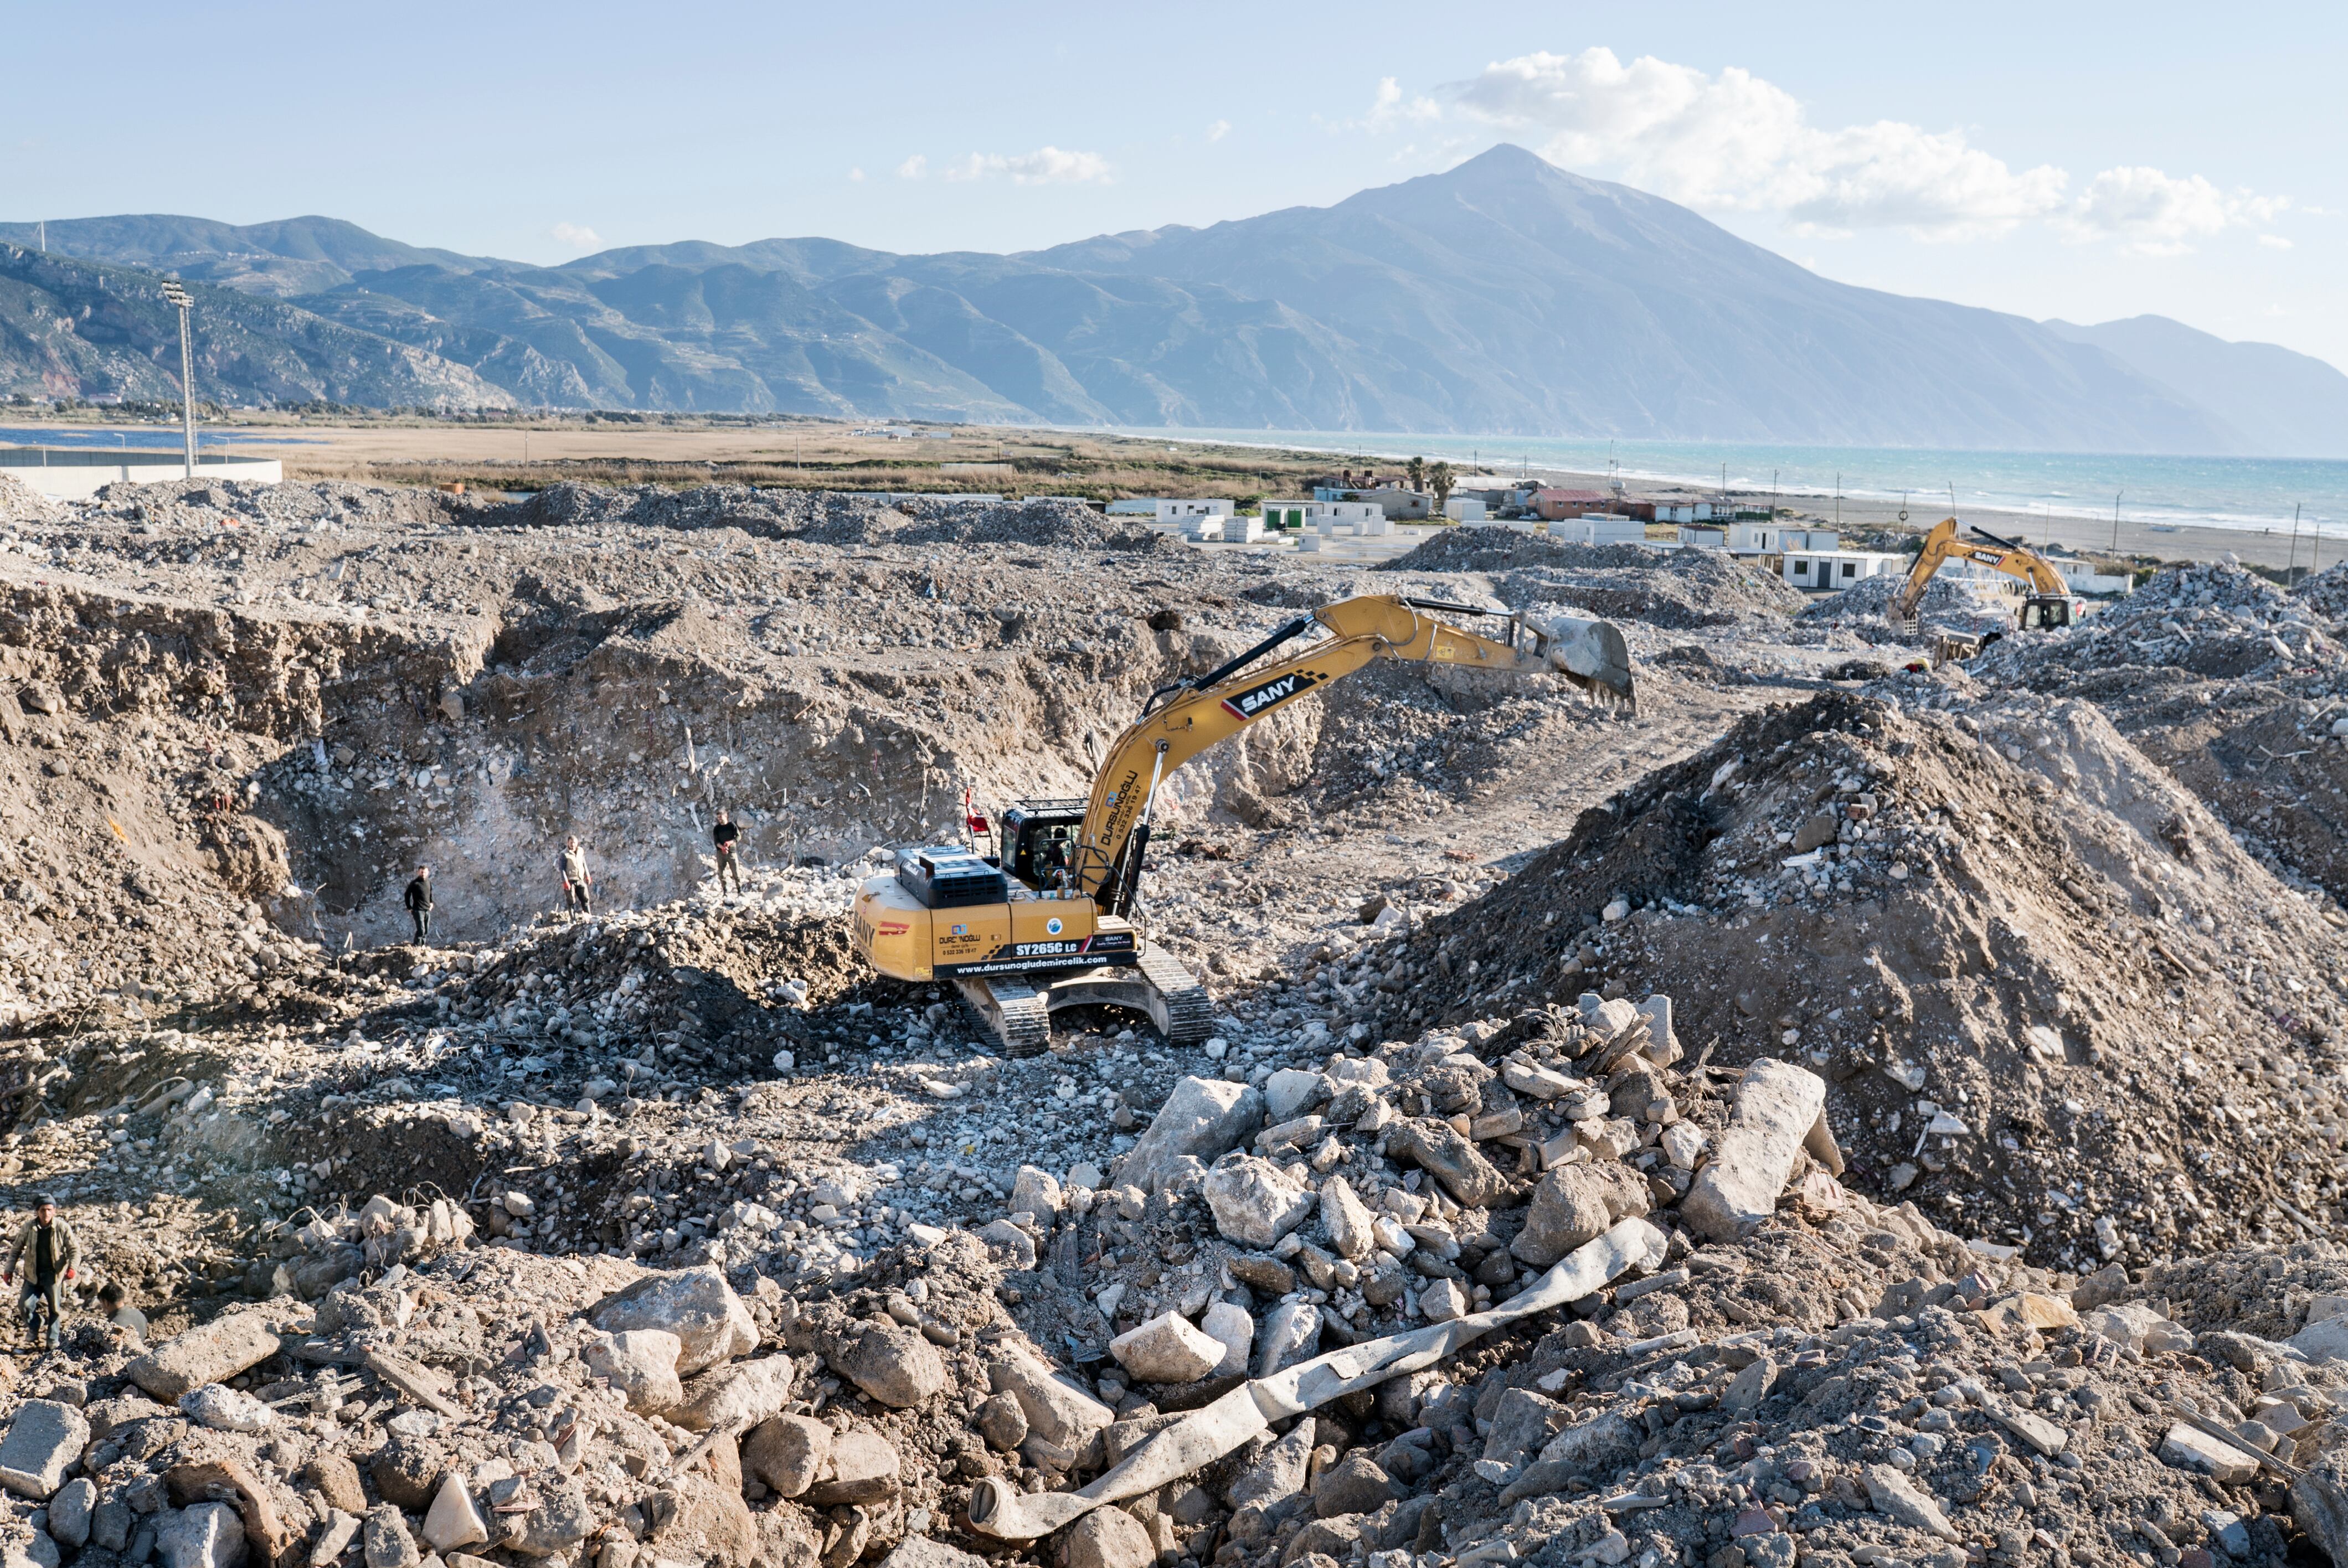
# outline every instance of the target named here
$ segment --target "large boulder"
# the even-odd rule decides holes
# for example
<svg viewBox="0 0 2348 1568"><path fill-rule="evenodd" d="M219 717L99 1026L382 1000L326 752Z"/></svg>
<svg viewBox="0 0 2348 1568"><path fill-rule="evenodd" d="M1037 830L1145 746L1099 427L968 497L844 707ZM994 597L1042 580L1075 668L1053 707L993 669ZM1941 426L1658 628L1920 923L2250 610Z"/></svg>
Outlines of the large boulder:
<svg viewBox="0 0 2348 1568"><path fill-rule="evenodd" d="M1652 1205L1644 1178L1617 1163L1562 1166L1547 1173L1536 1187L1519 1234L1510 1245L1511 1254L1532 1268L1545 1269L1623 1218L1644 1216Z"/></svg>
<svg viewBox="0 0 2348 1568"><path fill-rule="evenodd" d="M591 1372L606 1379L623 1396L629 1411L640 1415L657 1414L675 1408L685 1397L676 1368L683 1343L675 1334L661 1329L633 1329L586 1338L582 1347L582 1359Z"/></svg>
<svg viewBox="0 0 2348 1568"><path fill-rule="evenodd" d="M1214 1216L1218 1231L1225 1238L1253 1247L1270 1247L1303 1222L1315 1207L1314 1195L1266 1159L1234 1152L1226 1153L1210 1168L1203 1184L1203 1194Z"/></svg>
<svg viewBox="0 0 2348 1568"><path fill-rule="evenodd" d="M1224 1358L1225 1347L1175 1312L1168 1311L1110 1340L1109 1353L1138 1382L1179 1385L1194 1381L1216 1370Z"/></svg>
<svg viewBox="0 0 2348 1568"><path fill-rule="evenodd" d="M715 1264L683 1271L652 1275L598 1302L589 1314L591 1323L610 1334L636 1329L657 1329L676 1335L681 1346L675 1371L685 1377L755 1350L760 1339L755 1321Z"/></svg>
<svg viewBox="0 0 2348 1568"><path fill-rule="evenodd" d="M1724 1243L1746 1235L1770 1219L1805 1143L1824 1109L1825 1083L1817 1074L1786 1062L1765 1057L1746 1067L1727 1126L1716 1139L1712 1158L1695 1177L1679 1209L1683 1222L1704 1238Z"/></svg>
<svg viewBox="0 0 2348 1568"><path fill-rule="evenodd" d="M1158 1191L1183 1156L1210 1163L1253 1134L1263 1122L1263 1099L1257 1091L1242 1083L1188 1077L1179 1081L1140 1138L1117 1165L1117 1180L1147 1193Z"/></svg>
<svg viewBox="0 0 2348 1568"><path fill-rule="evenodd" d="M1512 1184L1469 1141L1448 1122L1427 1116L1398 1122L1385 1132L1388 1153L1397 1160L1416 1163L1434 1176L1463 1207L1486 1207L1509 1192Z"/></svg>
<svg viewBox="0 0 2348 1568"><path fill-rule="evenodd" d="M791 1399L796 1366L788 1356L775 1356L716 1367L696 1377L685 1390L681 1399L668 1413L668 1419L679 1427L700 1432L723 1428L746 1429L779 1414Z"/></svg>

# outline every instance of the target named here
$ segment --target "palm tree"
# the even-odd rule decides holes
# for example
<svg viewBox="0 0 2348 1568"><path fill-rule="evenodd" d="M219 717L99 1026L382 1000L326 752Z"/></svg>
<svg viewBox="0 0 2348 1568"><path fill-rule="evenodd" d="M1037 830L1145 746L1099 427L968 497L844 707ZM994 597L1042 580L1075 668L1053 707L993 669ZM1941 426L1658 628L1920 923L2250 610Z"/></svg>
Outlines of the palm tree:
<svg viewBox="0 0 2348 1568"><path fill-rule="evenodd" d="M1426 484L1432 490L1436 510L1439 513L1443 511L1454 485L1456 477L1453 467L1447 461L1438 461L1426 471Z"/></svg>
<svg viewBox="0 0 2348 1568"><path fill-rule="evenodd" d="M1411 488L1415 490L1425 489L1426 463L1422 457L1415 456L1409 460L1406 468Z"/></svg>

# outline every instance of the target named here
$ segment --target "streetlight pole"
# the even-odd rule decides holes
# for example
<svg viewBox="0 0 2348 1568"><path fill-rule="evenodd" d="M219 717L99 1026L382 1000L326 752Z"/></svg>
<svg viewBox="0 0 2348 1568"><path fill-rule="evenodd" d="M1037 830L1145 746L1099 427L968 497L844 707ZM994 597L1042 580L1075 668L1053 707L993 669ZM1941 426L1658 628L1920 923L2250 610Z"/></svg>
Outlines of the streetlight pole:
<svg viewBox="0 0 2348 1568"><path fill-rule="evenodd" d="M2120 517L2120 502L2125 494L2123 490L2116 493L2115 498L2114 524L2112 553L2116 556L2119 540Z"/></svg>
<svg viewBox="0 0 2348 1568"><path fill-rule="evenodd" d="M197 477L197 446L192 405L192 364L190 324L191 297L178 281L167 281L163 286L163 298L178 311L182 367L183 421L185 477L191 481Z"/></svg>

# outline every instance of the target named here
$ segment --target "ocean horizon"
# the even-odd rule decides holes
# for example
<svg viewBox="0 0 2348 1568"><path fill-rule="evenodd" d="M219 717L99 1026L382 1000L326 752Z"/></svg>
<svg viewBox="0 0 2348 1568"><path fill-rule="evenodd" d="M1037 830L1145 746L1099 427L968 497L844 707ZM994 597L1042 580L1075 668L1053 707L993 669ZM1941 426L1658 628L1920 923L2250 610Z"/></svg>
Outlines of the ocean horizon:
<svg viewBox="0 0 2348 1568"><path fill-rule="evenodd" d="M2200 526L2259 531L2291 526L2296 504L2300 528L2329 538L2348 537L2348 460L2035 452L1378 433L1119 427L1116 434L1142 438L1323 451L1389 464L1414 456L1480 464L1505 477L1525 470L1619 475L1626 483L1690 487L1704 491L1829 502L1834 496L1873 504L1906 502L1917 517L1970 507L2068 518L2112 518L2152 526Z"/></svg>

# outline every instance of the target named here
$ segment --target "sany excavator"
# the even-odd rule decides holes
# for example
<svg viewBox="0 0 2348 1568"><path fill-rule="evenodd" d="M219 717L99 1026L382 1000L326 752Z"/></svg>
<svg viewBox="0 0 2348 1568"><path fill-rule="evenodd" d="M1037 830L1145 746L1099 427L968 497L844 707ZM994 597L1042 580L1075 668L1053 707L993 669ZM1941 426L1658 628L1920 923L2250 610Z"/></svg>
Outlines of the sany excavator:
<svg viewBox="0 0 2348 1568"><path fill-rule="evenodd" d="M1117 1004L1148 1014L1170 1043L1196 1042L1210 1033L1212 1009L1203 987L1169 954L1152 948L1132 923L1156 796L1168 776L1189 759L1292 702L1385 658L1511 673L1554 671L1602 698L1632 702L1634 691L1623 637L1611 622L1566 619L1536 628L1520 614L1508 615L1506 641L1493 641L1441 622L1426 611L1489 616L1498 612L1425 599L1365 595L1300 616L1216 670L1159 689L1101 758L1088 798L1024 800L1001 815L999 854L953 845L901 849L894 872L865 881L855 902L857 950L880 972L912 983L950 980L994 1029L1009 1056L1036 1055L1046 1047L1052 1010L1084 1004ZM1317 630L1327 634L1293 656L1259 666L1266 655Z"/></svg>
<svg viewBox="0 0 2348 1568"><path fill-rule="evenodd" d="M2084 609L2054 568L2029 547L1994 536L1975 527L1971 530L1983 544L1958 538L1958 519L1950 517L1931 530L1901 590L1887 611L1887 619L1900 626L1913 626L1926 587L1941 566L1953 558L1972 561L2024 580L2032 589L2020 610L2016 622L2021 630L2050 630L2072 625Z"/></svg>

